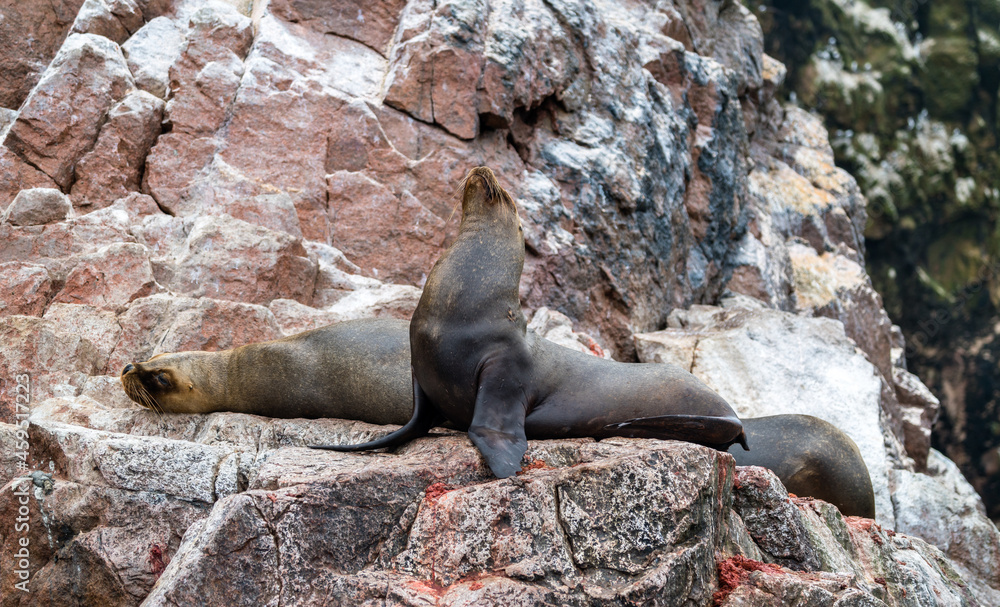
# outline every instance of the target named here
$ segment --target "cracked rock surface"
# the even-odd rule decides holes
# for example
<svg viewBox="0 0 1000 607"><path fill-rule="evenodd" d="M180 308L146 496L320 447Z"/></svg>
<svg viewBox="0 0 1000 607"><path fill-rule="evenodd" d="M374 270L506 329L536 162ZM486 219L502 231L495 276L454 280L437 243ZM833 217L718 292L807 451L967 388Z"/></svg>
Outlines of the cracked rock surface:
<svg viewBox="0 0 1000 607"><path fill-rule="evenodd" d="M774 100L787 70L765 53L758 21L738 3L684 0L662 3L586 1L100 0L29 3L0 0L0 483L0 520L11 520L19 506L14 490L30 496L31 594L11 592L13 571L0 568L1 605L538 605L1000 605L1000 535L953 464L928 446L938 401L906 367L904 348L864 270L865 201L855 181L837 166L820 119ZM734 469L730 456L689 444L648 440L533 440L522 476L496 481L464 435L442 430L389 454L339 454L307 450L305 444L367 441L386 429L353 421L269 419L237 414L155 416L129 402L116 378L124 364L173 350L220 350L360 317L410 317L432 263L457 234L457 186L470 167L490 165L519 204L528 252L519 293L536 332L570 348L623 361L673 361L689 369L749 416L810 412L837 425L859 443L878 495L877 521L845 519L828 503L792 497L763 469ZM29 376L30 403L19 410L15 377ZM20 535L0 527L0 555L9 555ZM28 451L16 425L26 419Z"/></svg>

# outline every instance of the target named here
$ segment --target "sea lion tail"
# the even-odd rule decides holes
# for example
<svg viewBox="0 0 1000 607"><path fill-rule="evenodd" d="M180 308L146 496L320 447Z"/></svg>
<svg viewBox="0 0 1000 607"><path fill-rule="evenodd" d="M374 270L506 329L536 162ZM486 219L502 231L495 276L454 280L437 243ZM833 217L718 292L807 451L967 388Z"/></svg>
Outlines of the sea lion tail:
<svg viewBox="0 0 1000 607"><path fill-rule="evenodd" d="M365 443L348 445L309 445L310 448L321 449L343 452L354 452L396 447L416 438L426 435L431 428L443 421L442 416L430 405L426 396L414 380L414 410L410 420L402 427L380 438Z"/></svg>

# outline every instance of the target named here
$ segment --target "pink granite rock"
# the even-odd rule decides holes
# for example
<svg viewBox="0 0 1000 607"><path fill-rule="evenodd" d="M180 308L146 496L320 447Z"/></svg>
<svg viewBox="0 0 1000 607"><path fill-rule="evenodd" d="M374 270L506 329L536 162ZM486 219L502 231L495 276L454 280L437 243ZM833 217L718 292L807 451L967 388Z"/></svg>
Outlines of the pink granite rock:
<svg viewBox="0 0 1000 607"><path fill-rule="evenodd" d="M16 377L26 375L30 393L28 401L29 407L54 395L75 395L90 375L95 374L99 363L99 352L88 339L62 330L57 323L30 316L1 316L0 321L0 343L6 344L0 351L0 373L5 379L0 385L0 422L15 423L16 403L15 399L20 382L14 381Z"/></svg>
<svg viewBox="0 0 1000 607"><path fill-rule="evenodd" d="M143 14L135 0L86 0L81 7L71 29L71 33L86 33L99 35L121 44L143 26Z"/></svg>
<svg viewBox="0 0 1000 607"><path fill-rule="evenodd" d="M6 208L22 189L37 188L57 188L56 183L47 175L26 162L5 146L0 145L0 207Z"/></svg>
<svg viewBox="0 0 1000 607"><path fill-rule="evenodd" d="M164 102L145 91L133 91L108 111L107 121L102 127L94 148L87 153L76 166L76 180L72 188L72 198L75 205L89 210L101 208L128 194L139 190L140 180L149 150L160 133Z"/></svg>
<svg viewBox="0 0 1000 607"><path fill-rule="evenodd" d="M18 118L10 128L4 145L43 171L65 190L72 186L75 165L94 144L106 114L113 104L122 99L133 85L132 77L119 47L105 37L88 34L71 34L20 110Z"/></svg>
<svg viewBox="0 0 1000 607"><path fill-rule="evenodd" d="M0 106L12 109L18 108L38 81L46 67L59 50L84 0L66 0L51 2L24 2L20 0L4 0L0 5L0 13L5 17L0 23Z"/></svg>
<svg viewBox="0 0 1000 607"><path fill-rule="evenodd" d="M275 339L282 335L274 316L268 309L261 306L222 300L184 298L161 294L135 300L118 319L122 331L107 365L107 373L117 374L127 362L147 360L157 353L191 350L222 350L260 341Z"/></svg>
<svg viewBox="0 0 1000 607"><path fill-rule="evenodd" d="M45 309L52 295L53 286L47 270L43 266L31 263L13 261L0 264L0 315L18 315L41 316Z"/></svg>
<svg viewBox="0 0 1000 607"><path fill-rule="evenodd" d="M440 251L445 238L444 221L424 207L416 198L405 192L397 196L390 189L361 173L340 171L328 176L328 196L333 234L332 244L338 248L353 251L352 260L367 274L402 280L412 284L421 284Z"/></svg>
<svg viewBox="0 0 1000 607"><path fill-rule="evenodd" d="M149 252L142 245L134 243L120 243L110 245L80 258L67 277L64 285L53 301L58 303L77 304L88 304L116 312L123 311L127 304L135 299L149 295L163 289L155 282L149 260Z"/></svg>
<svg viewBox="0 0 1000 607"><path fill-rule="evenodd" d="M199 217L191 227L184 251L178 259L168 285L176 293L265 304L276 298L294 299L307 304L312 301L317 269L316 264L308 258L300 240L282 232L276 232L223 215Z"/></svg>

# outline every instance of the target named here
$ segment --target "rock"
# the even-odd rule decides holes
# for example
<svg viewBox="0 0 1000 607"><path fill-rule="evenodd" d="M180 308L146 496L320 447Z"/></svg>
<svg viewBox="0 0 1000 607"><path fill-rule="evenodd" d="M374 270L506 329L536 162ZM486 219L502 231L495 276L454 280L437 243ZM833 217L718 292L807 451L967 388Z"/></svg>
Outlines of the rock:
<svg viewBox="0 0 1000 607"><path fill-rule="evenodd" d="M897 469L891 474L895 489L893 496L898 531L920 537L941 549L951 560L982 604L994 604L1000 599L1000 531L986 516L982 500L955 465L938 451L930 449L926 475Z"/></svg>
<svg viewBox="0 0 1000 607"><path fill-rule="evenodd" d="M114 311L87 304L72 304L56 302L50 305L45 313L44 318L57 324L61 330L88 340L97 350L97 367L103 370L122 333L122 328Z"/></svg>
<svg viewBox="0 0 1000 607"><path fill-rule="evenodd" d="M106 246L93 253L81 257L66 279L65 285L55 297L54 302L72 304L88 304L114 311L122 311L129 302L162 289L154 279L149 261L149 252L141 245L130 242Z"/></svg>
<svg viewBox="0 0 1000 607"><path fill-rule="evenodd" d="M914 459L916 470L923 471L927 464L930 448L932 427L937 418L940 406L940 402L920 380L917 376L898 367L893 367L893 383L902 414L902 423L907 454Z"/></svg>
<svg viewBox="0 0 1000 607"><path fill-rule="evenodd" d="M570 318L556 311L543 307L535 311L527 328L542 337L565 347L581 352L610 359L610 354L606 352L596 340L584 333L575 332Z"/></svg>
<svg viewBox="0 0 1000 607"><path fill-rule="evenodd" d="M307 258L301 242L286 234L269 230L224 215L199 217L193 224L182 254L176 261L168 286L177 293L265 304L276 298L289 298L308 304L312 300L316 277L316 264Z"/></svg>
<svg viewBox="0 0 1000 607"><path fill-rule="evenodd" d="M26 226L41 225L58 222L64 220L72 214L70 199L57 189L45 188L33 188L21 191L14 199L3 214L2 221L17 226Z"/></svg>
<svg viewBox="0 0 1000 607"><path fill-rule="evenodd" d="M84 0L67 0L48 3L27 3L16 0L5 0L0 7L0 14L5 15L0 25L0 55L3 59L3 66L0 70L0 106L11 109L19 108L39 79L42 73L60 48Z"/></svg>
<svg viewBox="0 0 1000 607"><path fill-rule="evenodd" d="M168 497L161 493L124 491L105 486L81 484L63 479L54 481L47 491L29 481L29 524L27 533L32 555L31 598L53 605L84 604L112 600L118 605L137 606L148 593L188 527L207 515L205 504ZM8 484L0 498L0 511L5 518L14 519L18 505L17 484ZM16 551L13 544L19 539L15 533L4 536L2 549ZM15 582L12 568L6 568L1 581L11 587ZM49 529L74 529L80 531L71 535L49 534ZM5 592L3 605L12 605L17 595Z"/></svg>
<svg viewBox="0 0 1000 607"><path fill-rule="evenodd" d="M764 468L751 466L736 468L734 508L745 524L748 532L769 562L800 571L815 571L820 569L820 561L811 544L799 510L789 499L787 492L774 473Z"/></svg>
<svg viewBox="0 0 1000 607"><path fill-rule="evenodd" d="M99 363L99 352L88 339L62 330L54 322L30 316L1 316L0 321L0 342L7 344L0 352L0 372L4 378L27 375L26 385L29 391L28 408L53 395L75 395L82 386L87 376L95 374ZM6 380L0 386L0 422L14 423L16 391L21 382Z"/></svg>
<svg viewBox="0 0 1000 607"><path fill-rule="evenodd" d="M847 257L830 253L817 254L813 248L799 244L792 244L788 248L793 270L797 310L835 319L843 323L846 334L863 350L885 379L892 381L893 371L891 356L891 322L863 267Z"/></svg>
<svg viewBox="0 0 1000 607"><path fill-rule="evenodd" d="M0 223L0 239L5 243L0 249L0 262L30 259L46 267L54 281L64 281L69 271L78 262L78 256L94 252L105 245L134 242L135 238L129 233L130 212L123 206L111 207L56 223L39 226L16 227L6 223Z"/></svg>
<svg viewBox="0 0 1000 607"><path fill-rule="evenodd" d="M352 261L374 276L400 277L407 282L421 284L429 270L428 262L440 251L445 238L445 222L425 208L413 196L406 193L397 197L386 187L361 174L340 171L328 176L328 202L331 214L332 244L339 249L353 251ZM391 238L384 240L377 239L387 234L393 234Z"/></svg>
<svg viewBox="0 0 1000 607"><path fill-rule="evenodd" d="M405 0L391 0L387 2L371 3L361 2L357 0L345 0L332 4L310 0L279 0L269 5L270 11L277 17L285 21L301 24L320 33L339 36L360 42L385 55L396 28L401 12L406 4Z"/></svg>
<svg viewBox="0 0 1000 607"><path fill-rule="evenodd" d="M222 500L201 529L182 546L147 601L154 605L212 591L205 574L217 569L210 555L226 552L248 567L260 567L260 576L241 576L227 583L231 599L254 602L281 597L304 584L312 567L328 567L339 572L314 585L304 599L316 592L333 592L342 584L359 592L385 596L386 591L368 588L373 578L419 595L442 593L436 589L498 565L514 587L531 596L546 596L553 591L561 602L572 600L565 590L546 588L561 579L574 580L601 596L646 601L656 596L710 599L712 584L711 550L719 535L712 521L726 498L715 491L726 470L718 453L676 443L637 450L623 445L566 442L562 449L582 462L577 467L534 470L514 481L494 481L466 486L473 480L464 464L475 462L476 475L483 465L466 444L444 445L449 458L437 462L434 485L405 466L380 464L393 478L390 483L365 481L363 469L347 467L341 457L315 459L316 452L293 450L283 457L276 453L268 462L293 474L287 481ZM650 552L661 556L657 574L623 584L616 583L617 575L599 573L612 565L634 569L636 560ZM316 473L330 465L340 468L344 490L331 492ZM426 448L437 449L433 442L421 441L406 451L422 467L428 465ZM632 485L658 487L657 498L635 503ZM381 530L378 536L357 541L343 532L368 526ZM586 578L574 570L573 557L593 565L595 575ZM595 516L613 503L624 518ZM490 582L451 590L453 597L488 586ZM295 542L298 534L323 534L321 541ZM220 550L223 545L252 547L253 552ZM282 523L273 519L275 505L286 512ZM334 507L333 503L365 504L365 509ZM306 490L318 501L308 504L300 500ZM680 519L670 514L677 507L690 514ZM508 518L522 510L534 513L529 517ZM295 474L290 456L304 465ZM311 547L324 546L322 556ZM310 471L321 460L329 463Z"/></svg>
<svg viewBox="0 0 1000 607"><path fill-rule="evenodd" d="M699 307L689 314L678 311L672 315L671 327L663 331L634 336L640 360L646 362L673 362L688 370L725 398L742 418L781 414L806 414L816 416L837 426L856 442L872 477L876 504L876 520L891 528L893 524L893 510L890 496L889 469L903 465L899 458L901 449L892 433L882 425L882 381L877 371L846 335L840 322L824 318L805 318L778 311L734 309L728 310ZM803 365L801 361L823 361L822 364Z"/></svg>
<svg viewBox="0 0 1000 607"><path fill-rule="evenodd" d="M133 301L119 318L122 332L107 366L107 372L117 374L127 362L146 361L157 353L193 350L223 350L255 342L276 339L282 335L274 316L268 309L257 305L205 298L195 299L158 294Z"/></svg>
<svg viewBox="0 0 1000 607"><path fill-rule="evenodd" d="M159 134L164 105L161 100L143 91L133 91L109 110L106 123L102 126L96 144L76 165L76 180L72 188L72 198L76 206L91 209L107 206L116 200L139 190L140 181L147 154Z"/></svg>
<svg viewBox="0 0 1000 607"><path fill-rule="evenodd" d="M127 60L129 68L134 77L136 87L161 99L166 99L169 83L169 69L179 57L183 48L185 31L174 20L161 16L150 20L129 38L122 46L123 53Z"/></svg>
<svg viewBox="0 0 1000 607"><path fill-rule="evenodd" d="M273 313L283 332L287 335L347 320L376 317L389 317L409 320L419 300L421 291L417 288L406 285L382 284L368 278L371 282L362 283L337 299L335 303L320 309L312 308L293 300L275 299L269 304L269 308Z"/></svg>
<svg viewBox="0 0 1000 607"><path fill-rule="evenodd" d="M243 70L242 61L249 49L253 34L250 19L240 14L233 6L221 1L215 1L196 11L191 17L184 47L179 57L170 68L169 99L166 104L165 119L172 127L173 132L197 135L212 134L220 125L239 85Z"/></svg>
<svg viewBox="0 0 1000 607"><path fill-rule="evenodd" d="M72 185L74 166L94 144L106 114L113 104L122 99L133 85L133 80L119 47L104 37L87 34L71 34L21 108L17 119L8 132L4 145L47 174L65 191Z"/></svg>
<svg viewBox="0 0 1000 607"><path fill-rule="evenodd" d="M41 188L56 188L56 183L44 173L21 159L7 147L0 145L0 206L8 206L22 189ZM7 133L3 132L0 137L5 137Z"/></svg>
<svg viewBox="0 0 1000 607"><path fill-rule="evenodd" d="M143 175L142 192L151 195L163 209L172 215L194 214L198 207L188 210L187 198L191 183L205 166L209 163L219 144L217 140L211 137L189 137L182 134L167 133L160 136L146 158L146 169Z"/></svg>
<svg viewBox="0 0 1000 607"><path fill-rule="evenodd" d="M135 0L85 0L79 11L71 29L71 33L87 33L102 36L111 40L118 44L122 44L133 34L143 26L143 14Z"/></svg>
<svg viewBox="0 0 1000 607"><path fill-rule="evenodd" d="M49 302L52 295L53 286L49 275L45 267L35 264L19 262L0 263L0 315L18 315L41 316Z"/></svg>

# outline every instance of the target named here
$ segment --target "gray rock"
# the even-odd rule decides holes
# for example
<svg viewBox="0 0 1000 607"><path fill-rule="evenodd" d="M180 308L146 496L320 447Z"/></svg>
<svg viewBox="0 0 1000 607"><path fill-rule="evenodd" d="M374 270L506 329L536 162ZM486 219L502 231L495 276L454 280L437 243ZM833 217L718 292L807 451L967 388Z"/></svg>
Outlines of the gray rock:
<svg viewBox="0 0 1000 607"><path fill-rule="evenodd" d="M148 22L121 46L135 80L136 87L162 99L166 98L169 82L169 73L170 67L180 55L184 42L184 29L173 20L166 17L156 17Z"/></svg>
<svg viewBox="0 0 1000 607"><path fill-rule="evenodd" d="M34 188L20 191L3 214L2 221L18 226L42 225L61 221L69 217L72 212L72 205L69 198L57 189L45 188Z"/></svg>
<svg viewBox="0 0 1000 607"><path fill-rule="evenodd" d="M982 501L954 463L932 448L929 455L926 475L897 469L891 473L894 486L893 499L896 515L896 529L900 532L919 537L936 546L953 562L956 569L969 584L970 588L984 605L1000 604L1000 531L986 515Z"/></svg>
<svg viewBox="0 0 1000 607"><path fill-rule="evenodd" d="M892 467L904 464L900 460L901 447L883 423L882 398L882 381L876 369L845 334L841 322L825 318L805 318L788 313L769 310L721 309L704 306L692 308L692 312L677 311L672 315L671 328L659 332L635 335L640 360L647 362L670 361L687 369L729 401L740 416L753 417L780 414L806 414L816 416L837 426L857 443L871 475L876 498L876 520L890 528L894 525L888 473ZM823 361L809 365L803 361Z"/></svg>

